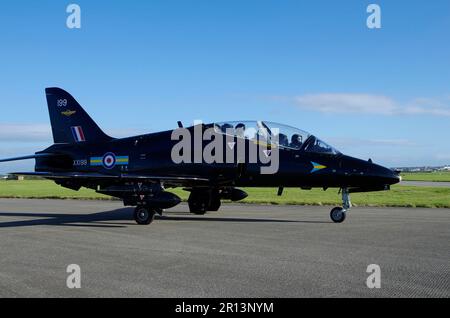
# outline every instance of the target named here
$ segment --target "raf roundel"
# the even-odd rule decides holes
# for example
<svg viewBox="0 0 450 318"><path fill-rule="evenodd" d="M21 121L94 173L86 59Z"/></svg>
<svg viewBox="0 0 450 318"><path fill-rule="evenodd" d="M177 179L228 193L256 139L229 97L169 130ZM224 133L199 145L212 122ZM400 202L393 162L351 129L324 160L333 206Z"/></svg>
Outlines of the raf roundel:
<svg viewBox="0 0 450 318"><path fill-rule="evenodd" d="M103 157L102 162L103 166L107 169L111 169L115 166L116 162L116 156L112 153L106 153Z"/></svg>

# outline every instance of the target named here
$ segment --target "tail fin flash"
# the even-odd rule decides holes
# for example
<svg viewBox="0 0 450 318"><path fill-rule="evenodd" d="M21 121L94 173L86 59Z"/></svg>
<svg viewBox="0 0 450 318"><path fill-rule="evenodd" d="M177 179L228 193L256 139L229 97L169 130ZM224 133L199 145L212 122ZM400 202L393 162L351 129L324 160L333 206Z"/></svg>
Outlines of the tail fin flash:
<svg viewBox="0 0 450 318"><path fill-rule="evenodd" d="M92 142L96 143L109 141L113 139L105 134L84 110L78 102L67 92L59 88L46 88L46 94L54 142L55 143L73 143Z"/></svg>

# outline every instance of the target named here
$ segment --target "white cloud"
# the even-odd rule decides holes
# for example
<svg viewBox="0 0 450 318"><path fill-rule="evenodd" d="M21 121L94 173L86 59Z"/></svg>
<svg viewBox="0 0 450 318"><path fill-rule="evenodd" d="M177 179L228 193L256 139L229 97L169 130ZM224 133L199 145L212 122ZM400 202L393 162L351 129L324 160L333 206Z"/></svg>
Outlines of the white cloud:
<svg viewBox="0 0 450 318"><path fill-rule="evenodd" d="M51 142L52 140L51 128L49 125L41 124L27 124L29 125L21 124L0 124L0 141L15 142L39 142L46 141Z"/></svg>
<svg viewBox="0 0 450 318"><path fill-rule="evenodd" d="M49 145L53 143L53 139L51 130L51 126L47 124L8 124L0 123L0 142L23 142L32 143L41 142L48 143ZM114 137L119 138L137 135L146 133L142 131L137 129L119 128L108 130L107 129L106 133Z"/></svg>
<svg viewBox="0 0 450 318"><path fill-rule="evenodd" d="M115 138L123 138L149 133L148 131L140 130L142 129L124 128L116 128L112 129L104 130L107 134Z"/></svg>
<svg viewBox="0 0 450 318"><path fill-rule="evenodd" d="M400 102L386 96L381 95L365 94L337 93L324 93L322 94L310 94L294 97L295 104L302 109L312 111L316 111L326 113L357 113L381 115L423 115L450 116L450 101L445 102L437 99L423 98L417 98L405 103Z"/></svg>
<svg viewBox="0 0 450 318"><path fill-rule="evenodd" d="M436 155L436 159L441 160L446 160L450 161L450 153L448 154L438 154Z"/></svg>
<svg viewBox="0 0 450 318"><path fill-rule="evenodd" d="M387 146L390 147L418 147L417 143L406 139L372 139L352 138L354 137L346 138L331 137L327 139L325 139L334 145L338 147L362 147L360 146L378 147L376 146L383 147Z"/></svg>

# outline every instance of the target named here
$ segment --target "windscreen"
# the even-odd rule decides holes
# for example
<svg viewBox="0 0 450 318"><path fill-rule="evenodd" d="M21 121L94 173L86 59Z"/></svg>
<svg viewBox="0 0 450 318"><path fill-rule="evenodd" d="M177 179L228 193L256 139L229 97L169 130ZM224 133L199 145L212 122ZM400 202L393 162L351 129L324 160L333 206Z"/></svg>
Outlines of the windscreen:
<svg viewBox="0 0 450 318"><path fill-rule="evenodd" d="M338 150L319 139L313 136L312 136L307 144L304 148L305 152L318 153L325 154L336 155L340 153Z"/></svg>
<svg viewBox="0 0 450 318"><path fill-rule="evenodd" d="M227 122L214 123L214 126L217 132L218 132L252 140L254 139L265 140L269 142L275 142L280 146L285 148L299 150L303 148L305 151L310 152L335 155L340 153L339 151L321 140L302 130L288 125L265 121L231 121Z"/></svg>

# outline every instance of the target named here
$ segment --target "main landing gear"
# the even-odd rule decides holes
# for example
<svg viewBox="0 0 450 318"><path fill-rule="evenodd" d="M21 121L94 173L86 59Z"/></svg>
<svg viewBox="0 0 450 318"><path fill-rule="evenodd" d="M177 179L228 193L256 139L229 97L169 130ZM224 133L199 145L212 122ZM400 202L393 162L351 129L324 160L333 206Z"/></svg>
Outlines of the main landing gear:
<svg viewBox="0 0 450 318"><path fill-rule="evenodd" d="M194 214L200 215L204 215L207 211L209 206L210 198L210 196L208 192L204 191L197 191L193 190L190 195L188 200L188 204L190 212Z"/></svg>
<svg viewBox="0 0 450 318"><path fill-rule="evenodd" d="M222 200L230 200L234 202L239 201L247 197L247 193L242 190L232 187L226 187L221 189L213 188L197 188L189 189L191 193L188 200L189 209L191 213L199 215L204 215L208 211L217 211L220 209Z"/></svg>
<svg viewBox="0 0 450 318"><path fill-rule="evenodd" d="M346 215L347 211L351 208L351 204L349 192L348 188L342 188L341 190L343 205L343 207L336 207L331 210L330 215L331 220L336 223L342 223L346 219Z"/></svg>
<svg viewBox="0 0 450 318"><path fill-rule="evenodd" d="M199 215L204 215L208 211L218 211L221 205L220 197L218 191L200 191L192 190L188 200L189 209L191 213Z"/></svg>

